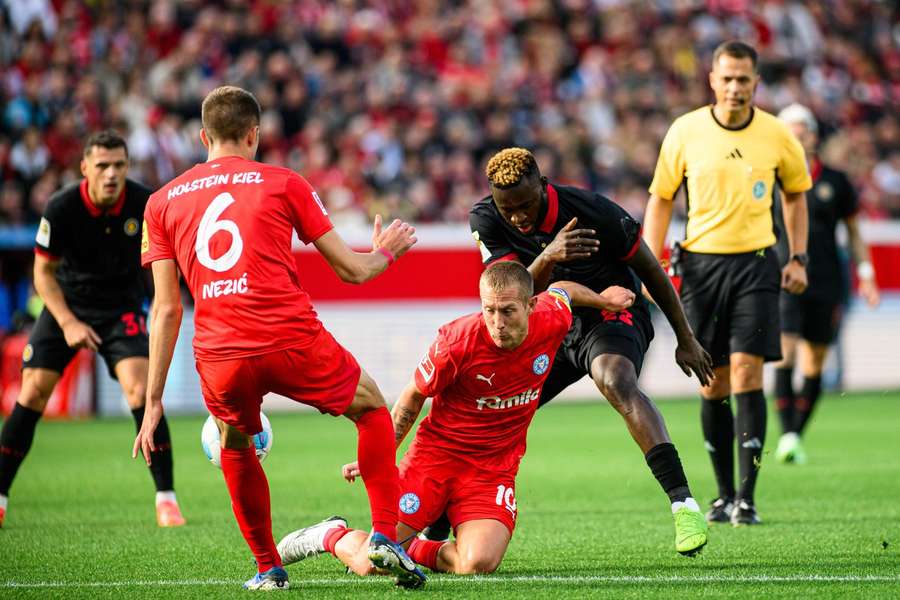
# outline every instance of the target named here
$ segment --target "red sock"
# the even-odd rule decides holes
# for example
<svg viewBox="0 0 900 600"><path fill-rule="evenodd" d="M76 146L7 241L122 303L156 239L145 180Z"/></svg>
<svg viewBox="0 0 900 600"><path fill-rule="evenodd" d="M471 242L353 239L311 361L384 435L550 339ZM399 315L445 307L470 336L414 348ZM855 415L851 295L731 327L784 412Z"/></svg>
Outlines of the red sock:
<svg viewBox="0 0 900 600"><path fill-rule="evenodd" d="M335 551L335 547L339 540L352 530L343 526L330 529L327 531L324 537L323 545L326 551L336 556Z"/></svg>
<svg viewBox="0 0 900 600"><path fill-rule="evenodd" d="M255 454L255 450L252 446L245 449L222 449L221 454L222 469L232 502L232 507L241 532L249 546L257 562L259 573L264 572L275 566L282 566L272 535L269 488L265 474Z"/></svg>
<svg viewBox="0 0 900 600"><path fill-rule="evenodd" d="M369 499L374 531L381 533L396 542L396 528L399 499L399 477L396 465L396 451L392 420L386 407L365 412L356 423L358 430L358 462L361 476L364 482Z"/></svg>
<svg viewBox="0 0 900 600"><path fill-rule="evenodd" d="M447 542L426 540L415 538L408 549L408 556L417 563L434 571L437 571L437 558L440 548Z"/></svg>

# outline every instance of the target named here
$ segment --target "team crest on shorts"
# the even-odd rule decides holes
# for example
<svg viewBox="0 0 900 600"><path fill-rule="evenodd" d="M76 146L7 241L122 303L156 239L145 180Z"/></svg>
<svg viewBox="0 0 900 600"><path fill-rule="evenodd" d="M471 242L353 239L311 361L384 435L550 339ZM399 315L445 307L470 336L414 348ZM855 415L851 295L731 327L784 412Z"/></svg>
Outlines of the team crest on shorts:
<svg viewBox="0 0 900 600"><path fill-rule="evenodd" d="M402 513L410 515L415 513L419 510L421 503L419 497L414 493L408 492L401 497L399 503L399 507Z"/></svg>
<svg viewBox="0 0 900 600"><path fill-rule="evenodd" d="M22 355L23 362L29 362L33 356L33 352L34 353L32 344L29 343L24 347Z"/></svg>
<svg viewBox="0 0 900 600"><path fill-rule="evenodd" d="M762 181L758 181L753 184L752 192L755 199L761 199L765 195L766 189L766 184Z"/></svg>
<svg viewBox="0 0 900 600"><path fill-rule="evenodd" d="M537 375L543 375L547 370L549 366L550 361L548 355L544 353L535 358L533 362L533 372Z"/></svg>
<svg viewBox="0 0 900 600"><path fill-rule="evenodd" d="M139 227L138 222L136 218L130 218L125 221L124 226L124 232L130 237L135 236L138 232Z"/></svg>

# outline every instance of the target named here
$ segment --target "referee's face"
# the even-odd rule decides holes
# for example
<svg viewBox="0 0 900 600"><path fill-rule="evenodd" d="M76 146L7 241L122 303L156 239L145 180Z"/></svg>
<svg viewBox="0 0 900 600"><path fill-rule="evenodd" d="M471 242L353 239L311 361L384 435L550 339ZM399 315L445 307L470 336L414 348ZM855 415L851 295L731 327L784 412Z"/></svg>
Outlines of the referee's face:
<svg viewBox="0 0 900 600"><path fill-rule="evenodd" d="M511 225L524 234L532 234L536 228L541 209L545 202L546 194L546 185L544 180L539 177L533 176L523 179L513 187L501 189L491 185L491 192L493 200L501 216Z"/></svg>
<svg viewBox="0 0 900 600"><path fill-rule="evenodd" d="M111 207L115 204L124 188L128 169L128 158L124 147L108 148L94 145L83 158L81 164L81 170L88 182L88 188L91 201L99 208Z"/></svg>
<svg viewBox="0 0 900 600"><path fill-rule="evenodd" d="M500 348L507 349L515 349L527 338L529 317L536 302L535 298L527 298L517 284L496 290L482 283L480 287L480 292L483 318L492 341Z"/></svg>
<svg viewBox="0 0 900 600"><path fill-rule="evenodd" d="M749 57L737 58L723 53L715 63L709 77L710 85L714 92L718 107L732 113L740 113L750 108L755 90L759 80L759 76L754 69L752 61Z"/></svg>

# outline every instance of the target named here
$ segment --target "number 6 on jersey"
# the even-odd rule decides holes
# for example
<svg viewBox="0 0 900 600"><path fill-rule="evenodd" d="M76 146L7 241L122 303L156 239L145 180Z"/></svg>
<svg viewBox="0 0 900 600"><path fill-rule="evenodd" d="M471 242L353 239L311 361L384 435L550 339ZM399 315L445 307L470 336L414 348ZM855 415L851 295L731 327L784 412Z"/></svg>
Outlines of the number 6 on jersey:
<svg viewBox="0 0 900 600"><path fill-rule="evenodd" d="M196 255L201 265L217 272L223 272L232 268L238 262L243 250L243 242L237 224L233 221L219 218L228 207L235 202L235 198L228 192L224 192L216 196L205 211L198 227L195 248ZM226 252L217 259L213 259L210 254L209 243L212 237L219 231L225 231L232 235L232 243Z"/></svg>

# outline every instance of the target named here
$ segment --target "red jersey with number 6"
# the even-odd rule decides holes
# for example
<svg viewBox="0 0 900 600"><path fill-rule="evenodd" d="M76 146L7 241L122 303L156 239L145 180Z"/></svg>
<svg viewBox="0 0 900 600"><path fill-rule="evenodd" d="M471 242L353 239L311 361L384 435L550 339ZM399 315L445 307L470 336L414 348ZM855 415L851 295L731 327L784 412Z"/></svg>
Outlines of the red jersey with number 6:
<svg viewBox="0 0 900 600"><path fill-rule="evenodd" d="M173 259L186 279L195 302L195 323L194 352L197 359L216 360L256 355L310 344L322 327L309 298L299 282L292 250L292 233L295 229L303 243L311 243L333 228L319 197L307 181L290 170L231 156L197 165L151 195L145 210L141 257L144 267L157 260Z"/></svg>
<svg viewBox="0 0 900 600"><path fill-rule="evenodd" d="M419 426L409 454L418 455L449 454L483 469L515 474L526 447L526 432L537 407L541 389L550 371L557 351L572 324L572 315L568 297L563 290L552 288L537 296L537 303L529 318L529 331L524 341L515 349L500 349L491 339L481 313L475 313L451 322L440 328L438 337L416 369L415 382L420 393L434 398L430 412Z"/></svg>

